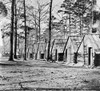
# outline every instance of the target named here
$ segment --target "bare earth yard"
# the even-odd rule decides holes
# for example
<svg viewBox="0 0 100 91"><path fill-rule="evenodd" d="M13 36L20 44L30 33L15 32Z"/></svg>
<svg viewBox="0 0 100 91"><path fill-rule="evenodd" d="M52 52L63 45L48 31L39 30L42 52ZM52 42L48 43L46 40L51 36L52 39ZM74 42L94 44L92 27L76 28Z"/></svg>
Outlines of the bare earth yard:
<svg viewBox="0 0 100 91"><path fill-rule="evenodd" d="M54 89L58 91L59 90L61 91L62 88L62 90L66 89L65 91L69 89L74 90L87 90L100 91L100 70L99 68L89 69L91 68L79 67L69 67L65 65L58 63L53 63L42 61L36 60L38 61L32 60L31 61L21 62L16 62L10 63L10 62L6 64L0 64L0 90L8 90L13 89L12 91L14 91L14 89L21 89L23 91L23 90L28 91L26 90L30 89L30 91L37 91L37 90L41 91L41 88L44 91L45 89L49 89L53 90Z"/></svg>

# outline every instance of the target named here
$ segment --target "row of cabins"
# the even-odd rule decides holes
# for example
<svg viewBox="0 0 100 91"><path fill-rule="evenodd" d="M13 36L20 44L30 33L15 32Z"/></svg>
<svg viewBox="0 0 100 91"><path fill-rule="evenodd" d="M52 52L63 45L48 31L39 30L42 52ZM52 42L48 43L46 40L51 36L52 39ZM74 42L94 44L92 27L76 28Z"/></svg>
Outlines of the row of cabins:
<svg viewBox="0 0 100 91"><path fill-rule="evenodd" d="M96 66L100 65L100 40L99 35L89 34L91 35L79 36L69 36L66 40L64 39L55 39L52 43L51 48L52 60L55 61L63 61L69 63L76 63L81 62L85 64L86 65L92 65L90 66L94 65ZM39 50L38 57L38 58L43 59L45 59L47 54L46 52L47 48L47 44L43 43L41 43L39 48L38 46L37 48L37 45L35 45L34 50L34 54L36 53L37 49ZM35 55L34 56L35 58Z"/></svg>
<svg viewBox="0 0 100 91"><path fill-rule="evenodd" d="M88 34L90 35L78 36L70 36L65 39L54 39L52 42L51 48L52 60L55 61L63 61L67 63L76 63L81 62L85 64L86 65L92 65L90 66L94 65L96 66L100 65L100 40L99 35L93 34ZM34 44L32 47L31 44L28 48L27 53L27 57L30 58L35 59L37 55L38 60L39 59L46 59L47 54L46 51L47 53L47 48L48 44L47 44L43 42L39 44L40 45ZM24 44L22 48L22 45L19 45L20 53L18 54L24 54ZM38 50L38 54L36 54L37 52Z"/></svg>

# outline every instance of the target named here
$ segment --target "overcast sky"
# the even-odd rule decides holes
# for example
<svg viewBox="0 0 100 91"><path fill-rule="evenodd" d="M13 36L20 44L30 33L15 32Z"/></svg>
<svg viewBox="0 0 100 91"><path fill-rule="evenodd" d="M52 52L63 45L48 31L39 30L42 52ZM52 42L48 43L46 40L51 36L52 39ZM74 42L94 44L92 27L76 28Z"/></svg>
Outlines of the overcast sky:
<svg viewBox="0 0 100 91"><path fill-rule="evenodd" d="M100 9L100 0L97 0L97 4L99 7Z"/></svg>

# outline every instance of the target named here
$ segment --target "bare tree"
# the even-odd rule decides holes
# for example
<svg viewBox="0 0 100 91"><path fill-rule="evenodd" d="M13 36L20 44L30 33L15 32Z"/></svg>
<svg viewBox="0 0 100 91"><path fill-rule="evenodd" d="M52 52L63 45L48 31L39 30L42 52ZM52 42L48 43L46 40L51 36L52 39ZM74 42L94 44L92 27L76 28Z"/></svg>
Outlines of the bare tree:
<svg viewBox="0 0 100 91"><path fill-rule="evenodd" d="M15 38L14 51L14 58L17 59L17 5L16 0L15 1L15 8L14 6L15 10Z"/></svg>
<svg viewBox="0 0 100 91"><path fill-rule="evenodd" d="M42 35L41 37L42 23L43 25L45 21L47 21L48 16L47 16L49 13L49 7L48 9L49 3L45 3L41 4L38 0L37 2L37 7L31 6L32 7L27 7L29 16L31 17L31 20L35 29L36 33L35 37L36 35L36 37L35 41L36 39L35 43L37 46L36 50L37 48L36 52L35 59L37 59L39 52L39 48L40 44L39 46L41 39Z"/></svg>
<svg viewBox="0 0 100 91"><path fill-rule="evenodd" d="M27 54L26 50L27 52L27 34L26 21L26 7L25 0L23 1L24 11L24 20L25 32L25 51L24 60L28 59L27 58L26 56L27 56L26 52Z"/></svg>
<svg viewBox="0 0 100 91"><path fill-rule="evenodd" d="M49 37L48 44L48 48L47 52L48 50L47 55L47 60L48 62L51 58L50 50L51 42L51 25L52 21L51 23L52 19L52 4L53 0L51 0L50 5L49 18Z"/></svg>
<svg viewBox="0 0 100 91"><path fill-rule="evenodd" d="M11 11L11 28L10 41L10 54L9 61L14 61L13 54L13 39L14 27L14 10L15 0L12 0Z"/></svg>

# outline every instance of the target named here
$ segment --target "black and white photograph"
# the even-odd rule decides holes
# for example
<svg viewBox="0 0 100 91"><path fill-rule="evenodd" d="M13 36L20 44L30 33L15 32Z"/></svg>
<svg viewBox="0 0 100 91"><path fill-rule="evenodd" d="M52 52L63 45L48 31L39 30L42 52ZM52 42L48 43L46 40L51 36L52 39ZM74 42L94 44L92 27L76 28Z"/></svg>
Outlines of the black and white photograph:
<svg viewBox="0 0 100 91"><path fill-rule="evenodd" d="M100 91L100 0L0 0L0 91Z"/></svg>

